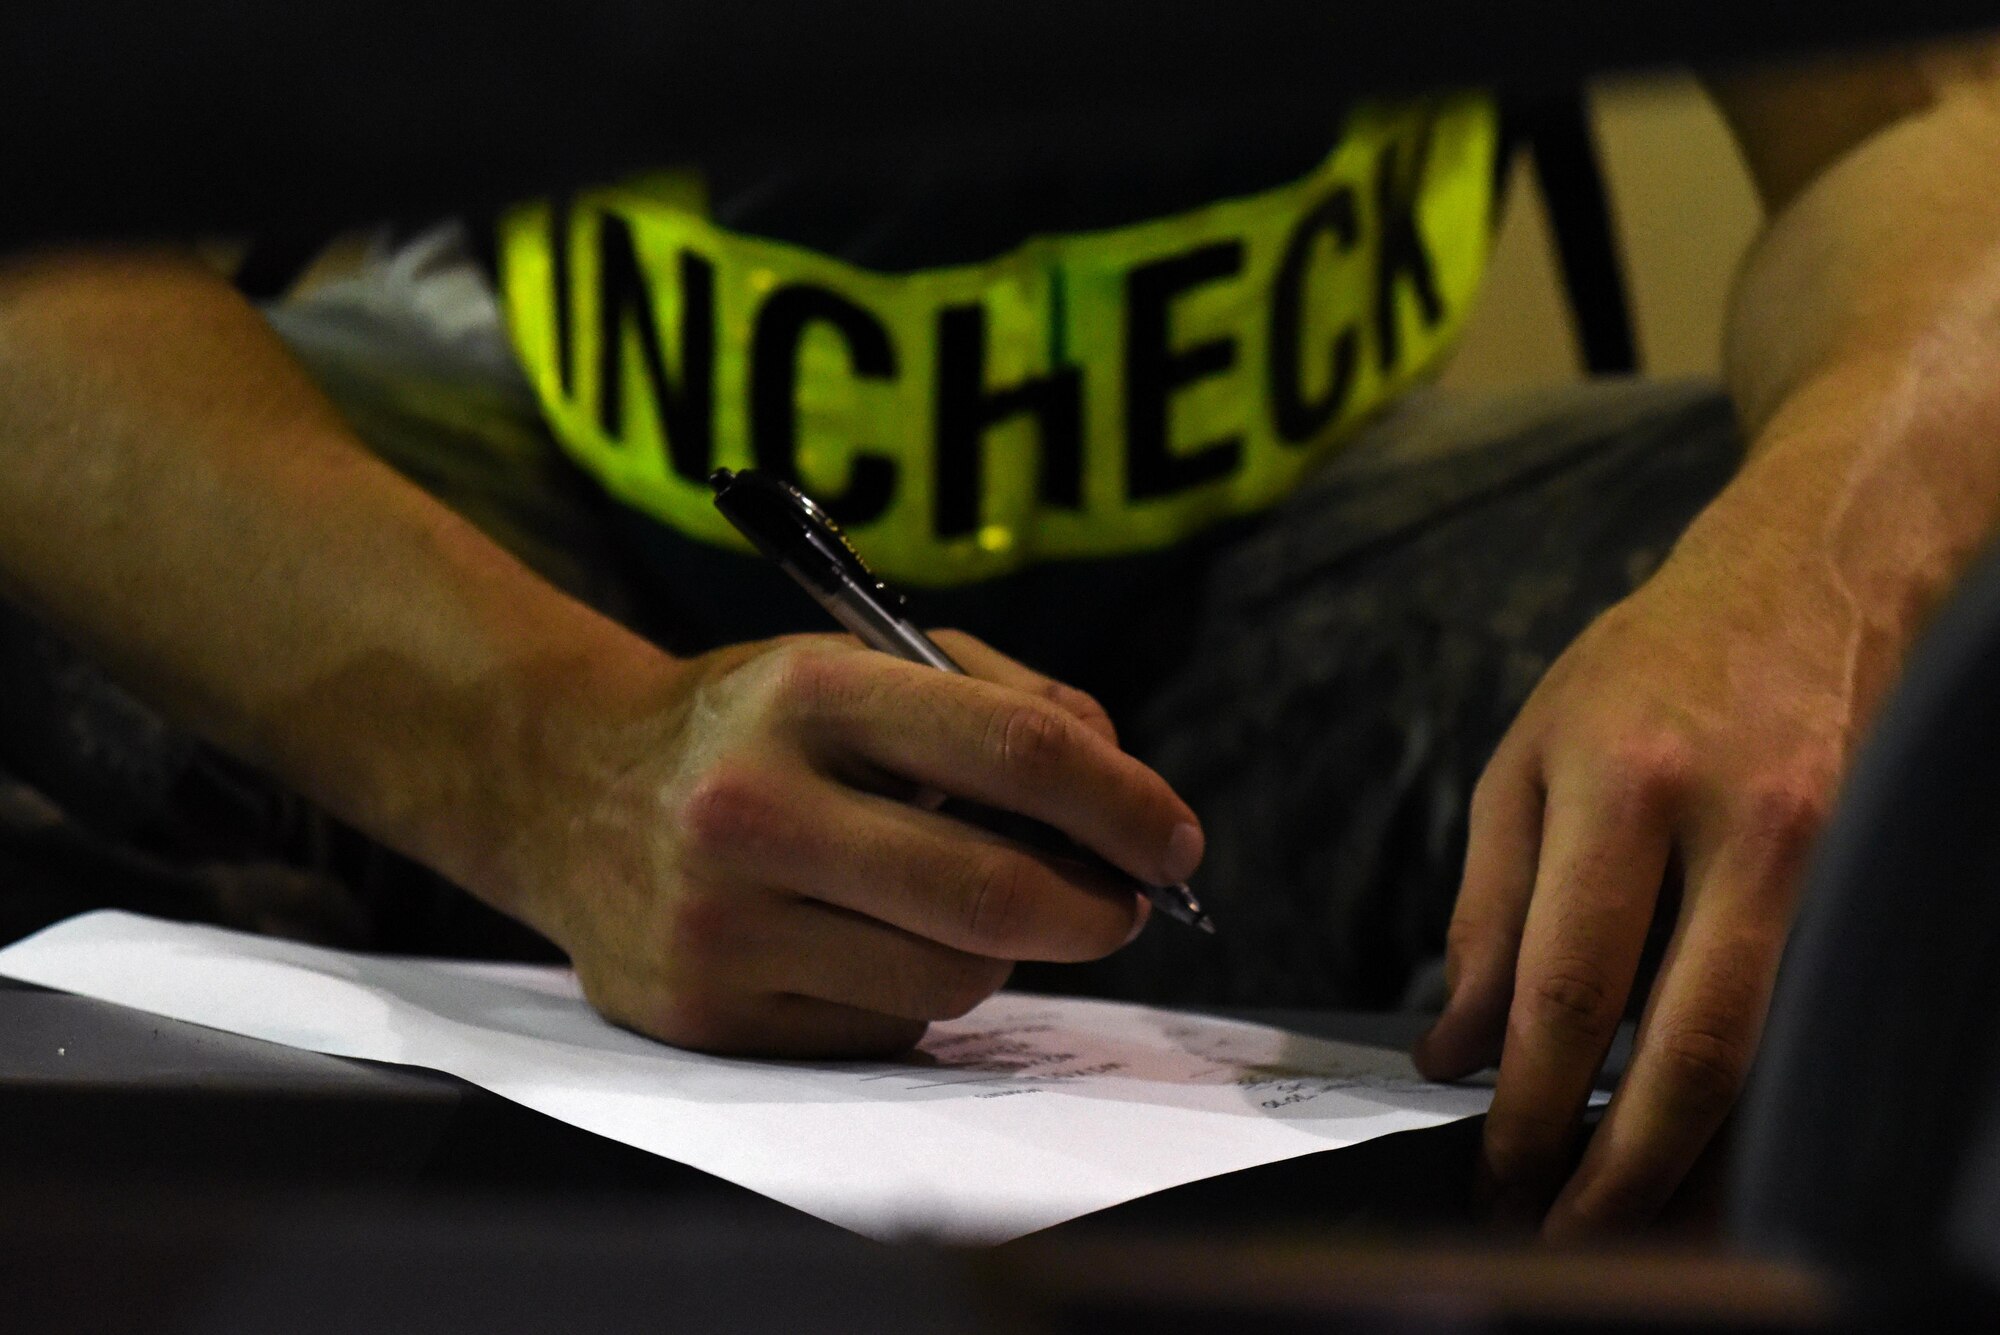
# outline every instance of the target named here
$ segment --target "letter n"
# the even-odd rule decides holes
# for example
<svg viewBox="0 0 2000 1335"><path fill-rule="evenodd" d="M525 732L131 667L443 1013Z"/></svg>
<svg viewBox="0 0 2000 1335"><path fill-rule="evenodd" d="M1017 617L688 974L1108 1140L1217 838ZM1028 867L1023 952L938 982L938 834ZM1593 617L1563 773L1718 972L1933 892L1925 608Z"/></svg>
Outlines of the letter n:
<svg viewBox="0 0 2000 1335"><path fill-rule="evenodd" d="M627 440L627 406L624 401L623 352L628 326L637 337L643 374L652 392L673 472L690 481L704 482L713 464L713 435L715 308L713 265L691 251L681 251L678 265L680 328L678 332L679 376L671 374L663 351L652 291L639 259L629 222L608 212L598 218L598 425L613 440Z"/></svg>

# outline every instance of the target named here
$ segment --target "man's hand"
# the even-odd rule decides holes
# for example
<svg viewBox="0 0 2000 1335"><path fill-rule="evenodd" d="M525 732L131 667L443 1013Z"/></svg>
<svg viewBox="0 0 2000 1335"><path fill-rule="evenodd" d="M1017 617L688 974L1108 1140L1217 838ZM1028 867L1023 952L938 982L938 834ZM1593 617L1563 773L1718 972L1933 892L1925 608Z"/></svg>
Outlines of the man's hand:
<svg viewBox="0 0 2000 1335"><path fill-rule="evenodd" d="M1114 952L1146 922L1146 902L1077 867L1058 864L927 808L940 792L1046 820L1137 877L1162 884L1186 878L1201 857L1195 817L1160 778L1117 747L1110 721L1093 699L1024 668L974 640L948 631L938 638L973 676L955 676L866 650L843 636L806 636L733 647L676 665L649 722L578 733L587 756L556 763L543 819L524 823L510 878L531 891L509 905L569 951L591 1001L612 1019L680 1046L738 1053L844 1055L899 1051L917 1041L930 1021L958 1017L1002 986L1015 960L1081 961Z"/></svg>
<svg viewBox="0 0 2000 1335"><path fill-rule="evenodd" d="M546 584L463 519L367 453L252 308L204 267L174 253L133 252L29 254L0 267L0 582L181 721L276 774L352 824L528 922L569 950L592 1000L630 1027L688 1046L736 1051L858 1054L908 1046L930 1020L961 1014L999 986L1015 959L1082 960L1118 949L1145 919L1139 898L926 809L926 796L954 794L1050 821L1132 875L1164 883L1186 877L1202 854L1196 819L1159 777L1120 750L1096 703L958 635L944 637L970 677L910 665L834 635L743 645L680 661Z"/></svg>
<svg viewBox="0 0 2000 1335"><path fill-rule="evenodd" d="M1821 824L1857 723L1849 606L1833 591L1751 566L1751 554L1712 543L1715 524L1693 534L1653 581L1598 620L1553 666L1496 752L1473 797L1467 867L1447 946L1450 1005L1416 1053L1426 1075L1449 1080L1499 1061L1500 1078L1485 1137L1485 1162L1502 1212L1524 1222L1543 1218L1551 1236L1647 1223L1667 1201L1734 1105L1758 1043L1808 844ZM1682 890L1670 940L1627 1076L1575 1175L1563 1186L1592 1084L1631 994L1649 929L1676 868Z"/></svg>
<svg viewBox="0 0 2000 1335"><path fill-rule="evenodd" d="M1485 1140L1485 1163L1501 1207L1560 1236L1645 1223L1660 1210L1729 1114L1756 1049L1809 843L1823 819L1847 756L1925 619L2000 517L2000 396L1988 371L2000 350L2000 48L1991 43L1861 58L1724 81L1717 90L1775 219L1746 264L1731 312L1727 367L1751 457L1649 583L1594 624L1550 670L1497 751L1473 798L1466 872L1447 947L1452 999L1417 1054L1426 1074L1452 1078L1499 1060L1500 1078ZM1681 891L1659 977L1645 1003L1633 1062L1574 1176L1562 1181L1592 1081L1633 988L1641 952L1665 886Z"/></svg>

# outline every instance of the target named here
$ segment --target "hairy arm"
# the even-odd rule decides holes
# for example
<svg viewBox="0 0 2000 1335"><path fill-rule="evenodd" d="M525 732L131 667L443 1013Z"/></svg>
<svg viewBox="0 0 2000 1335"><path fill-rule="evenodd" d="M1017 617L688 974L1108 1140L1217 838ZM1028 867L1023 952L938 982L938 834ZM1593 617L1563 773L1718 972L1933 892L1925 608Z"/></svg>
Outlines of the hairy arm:
<svg viewBox="0 0 2000 1335"><path fill-rule="evenodd" d="M26 256L0 270L0 577L12 594L73 636L178 718L456 875L470 878L481 851L458 837L474 829L505 829L519 795L500 788L560 709L569 679L637 708L670 665L633 637L555 592L361 447L248 305L200 266L169 253Z"/></svg>

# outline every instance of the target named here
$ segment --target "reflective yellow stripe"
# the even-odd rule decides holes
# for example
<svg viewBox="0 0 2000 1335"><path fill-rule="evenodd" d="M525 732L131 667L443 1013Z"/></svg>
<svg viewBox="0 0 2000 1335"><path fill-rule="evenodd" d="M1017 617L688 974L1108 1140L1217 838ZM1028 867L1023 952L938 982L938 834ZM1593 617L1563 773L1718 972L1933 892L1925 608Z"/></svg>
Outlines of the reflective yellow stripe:
<svg viewBox="0 0 2000 1335"><path fill-rule="evenodd" d="M1270 505L1366 415L1426 373L1460 330L1485 265L1497 121L1487 98L1468 96L1355 110L1330 157L1298 182L1136 226L1034 239L991 262L903 274L871 272L804 249L727 232L704 219L695 183L661 176L589 193L561 212L544 202L512 210L500 229L502 290L512 337L558 439L614 496L686 534L725 547L744 545L710 505L704 479L711 467L765 466L790 475L835 512L868 560L896 581L938 586L987 578L1038 560L1105 556L1161 548L1215 521Z"/></svg>

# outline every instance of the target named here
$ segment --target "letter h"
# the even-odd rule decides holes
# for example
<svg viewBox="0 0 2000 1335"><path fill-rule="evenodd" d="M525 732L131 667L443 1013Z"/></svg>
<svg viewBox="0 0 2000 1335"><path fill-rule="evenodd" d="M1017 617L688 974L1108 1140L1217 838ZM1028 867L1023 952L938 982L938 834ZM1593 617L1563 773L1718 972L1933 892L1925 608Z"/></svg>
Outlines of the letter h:
<svg viewBox="0 0 2000 1335"><path fill-rule="evenodd" d="M939 312L937 330L934 522L939 539L965 537L980 526L985 435L991 428L1022 414L1033 415L1039 427L1038 498L1043 505L1075 509L1082 504L1082 427L1081 374L1076 367L1057 367L1045 375L995 389L986 385L987 319L983 304L949 306Z"/></svg>

